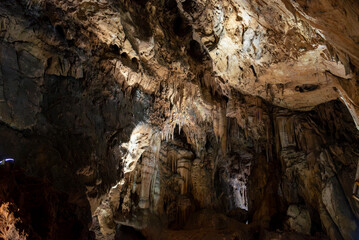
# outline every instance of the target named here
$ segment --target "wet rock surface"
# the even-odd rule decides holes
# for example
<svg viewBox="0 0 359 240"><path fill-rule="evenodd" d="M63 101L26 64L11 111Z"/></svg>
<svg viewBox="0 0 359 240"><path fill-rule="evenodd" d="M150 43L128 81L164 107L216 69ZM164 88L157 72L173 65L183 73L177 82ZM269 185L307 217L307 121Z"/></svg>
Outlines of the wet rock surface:
<svg viewBox="0 0 359 240"><path fill-rule="evenodd" d="M6 0L0 2L0 158L15 158L14 166L0 165L0 203L11 202L18 208L24 231L33 239L328 239L356 239L358 235L359 204L351 197L359 155L359 107L358 78L359 56L359 6L356 1L347 0L340 2L325 0L315 2L282 0L224 1L180 0L152 1L135 0L117 1Z"/></svg>

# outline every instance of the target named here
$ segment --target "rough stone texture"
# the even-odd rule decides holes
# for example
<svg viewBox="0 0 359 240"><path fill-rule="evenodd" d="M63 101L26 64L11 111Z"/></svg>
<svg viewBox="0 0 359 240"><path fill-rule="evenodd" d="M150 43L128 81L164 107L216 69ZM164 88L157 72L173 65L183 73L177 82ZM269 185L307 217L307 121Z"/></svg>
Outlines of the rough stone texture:
<svg viewBox="0 0 359 240"><path fill-rule="evenodd" d="M359 97L358 88L359 46L359 4L356 0L282 1L264 0L239 1L167 0L162 1L140 0L21 0L15 1L5 0L0 2L0 156L15 158L15 167L21 167L13 178L36 179L35 187L24 181L4 181L4 189L16 184L24 196L46 192L40 199L46 209L37 209L49 218L33 219L32 204L26 205L16 192L0 195L0 202L11 201L19 207L25 230L36 239L117 239L125 236L141 239L187 239L191 236L200 239L308 239L312 238L355 239L358 234L359 205L351 196L356 167L359 160ZM57 214L64 212L70 214L56 221ZM64 226L62 220L75 224Z"/></svg>
<svg viewBox="0 0 359 240"><path fill-rule="evenodd" d="M287 210L287 214L289 217L288 221L289 227L290 229L300 233L309 234L310 234L311 222L309 211L303 208L299 207L295 205L290 205Z"/></svg>

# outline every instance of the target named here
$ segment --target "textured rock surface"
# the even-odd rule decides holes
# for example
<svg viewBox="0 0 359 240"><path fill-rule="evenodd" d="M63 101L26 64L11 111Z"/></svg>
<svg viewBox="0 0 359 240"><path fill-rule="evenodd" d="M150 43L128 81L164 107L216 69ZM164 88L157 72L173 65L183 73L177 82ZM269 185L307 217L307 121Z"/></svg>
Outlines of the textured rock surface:
<svg viewBox="0 0 359 240"><path fill-rule="evenodd" d="M356 239L358 232L359 205L351 196L359 154L359 91L358 78L359 56L359 4L356 0L282 1L264 0L239 1L167 0L162 1L140 0L46 0L0 1L0 156L14 158L17 170L1 169L10 180L4 179L1 184L0 202L11 202L19 207L24 229L35 239L119 239L124 238L147 239L303 239ZM44 203L44 208L32 210L34 203L25 204L24 197ZM35 210L47 216L42 220L34 217ZM21 190L6 192L12 185Z"/></svg>

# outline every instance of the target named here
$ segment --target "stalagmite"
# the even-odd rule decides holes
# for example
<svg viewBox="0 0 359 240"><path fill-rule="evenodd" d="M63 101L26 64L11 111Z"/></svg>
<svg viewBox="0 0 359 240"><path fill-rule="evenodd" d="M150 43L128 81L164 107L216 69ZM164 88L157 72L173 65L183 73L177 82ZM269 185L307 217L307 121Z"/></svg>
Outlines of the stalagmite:
<svg viewBox="0 0 359 240"><path fill-rule="evenodd" d="M240 165L239 170L239 172L233 176L230 180L230 183L233 188L234 195L234 199L235 207L238 207L245 210L248 210L248 205L247 186L248 178L250 174L250 168L251 164L249 163L244 165Z"/></svg>
<svg viewBox="0 0 359 240"><path fill-rule="evenodd" d="M124 163L124 172L127 173L127 172L131 172L135 169L137 162L140 158L143 152L150 146L152 139L153 133L154 135L152 128L148 125L144 124L140 124L136 126L131 135L130 141L127 143L122 144L122 147L126 148L128 152L123 161Z"/></svg>
<svg viewBox="0 0 359 240"><path fill-rule="evenodd" d="M184 195L188 193L188 189L190 182L191 164L190 160L186 159L178 159L177 162L177 172L183 179L183 184L181 187L181 194Z"/></svg>
<svg viewBox="0 0 359 240"><path fill-rule="evenodd" d="M138 206L143 209L151 207L150 206L149 197L151 187L152 179L154 175L155 171L155 167L156 163L155 159L151 159L151 155L147 156L145 154L142 158L141 179L141 188L139 198L139 202Z"/></svg>
<svg viewBox="0 0 359 240"><path fill-rule="evenodd" d="M223 154L226 154L227 150L227 123L226 112L226 108L222 106L220 107L219 116L219 134L221 143L221 147Z"/></svg>

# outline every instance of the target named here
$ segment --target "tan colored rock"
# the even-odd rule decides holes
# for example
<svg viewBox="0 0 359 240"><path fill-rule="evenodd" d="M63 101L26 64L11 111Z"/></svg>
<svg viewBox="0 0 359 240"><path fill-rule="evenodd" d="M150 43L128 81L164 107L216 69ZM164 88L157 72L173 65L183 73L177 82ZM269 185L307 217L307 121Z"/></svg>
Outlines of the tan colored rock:
<svg viewBox="0 0 359 240"><path fill-rule="evenodd" d="M290 205L287 210L287 214L289 217L288 221L289 227L290 229L300 233L306 234L310 235L311 225L311 221L309 213L309 211L303 208L299 207L295 205Z"/></svg>
<svg viewBox="0 0 359 240"><path fill-rule="evenodd" d="M181 194L184 195L188 193L188 189L190 185L191 177L191 164L190 160L186 159L178 159L177 162L177 173L183 178L183 182L181 185Z"/></svg>
<svg viewBox="0 0 359 240"><path fill-rule="evenodd" d="M211 181L212 183L211 177L208 170L203 167L203 164L200 159L195 159L192 164L191 177L192 190L195 200L199 202L199 205L203 208L207 208L211 206L212 205L213 193L211 186Z"/></svg>
<svg viewBox="0 0 359 240"><path fill-rule="evenodd" d="M356 232L358 227L354 217L349 207L346 203L346 199L341 191L338 181L334 178L331 178L327 184L324 188L322 194L323 202L329 214L335 223L338 227L340 232L344 239L356 239Z"/></svg>
<svg viewBox="0 0 359 240"><path fill-rule="evenodd" d="M185 239L192 235L202 238L285 238L286 234L269 232L281 228L285 222L276 218L287 214L289 229L306 234L316 230L332 239L354 239L358 228L359 205L351 197L353 168L358 162L358 133L353 127L353 121L359 127L359 97L358 78L359 56L359 6L355 0L334 1L253 0L249 1L229 0L124 1L96 0L21 0L12 2L0 1L0 92L1 150L16 155L27 172L48 180L69 198L69 202L82 208L75 213L85 220L92 211L104 238L114 238L117 225L121 224L151 233L165 229L162 238L175 239L176 232L166 228L183 228L191 219L191 214L202 209L216 209L222 213L204 214L195 218L201 231L184 230L177 235ZM249 218L251 226L245 226L225 217L239 208L243 209L244 220ZM249 233L262 232L263 236L253 236ZM37 145L42 146L37 155Z"/></svg>

